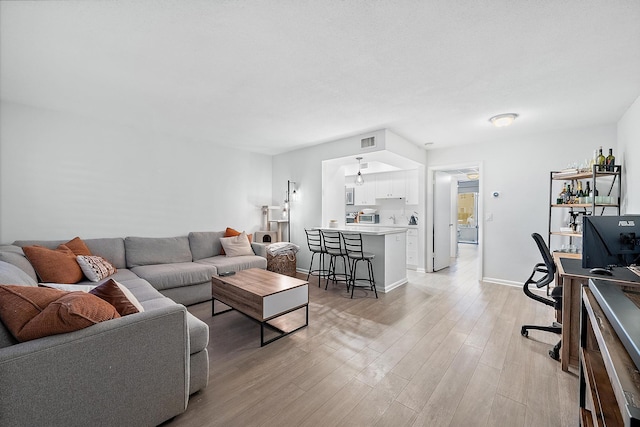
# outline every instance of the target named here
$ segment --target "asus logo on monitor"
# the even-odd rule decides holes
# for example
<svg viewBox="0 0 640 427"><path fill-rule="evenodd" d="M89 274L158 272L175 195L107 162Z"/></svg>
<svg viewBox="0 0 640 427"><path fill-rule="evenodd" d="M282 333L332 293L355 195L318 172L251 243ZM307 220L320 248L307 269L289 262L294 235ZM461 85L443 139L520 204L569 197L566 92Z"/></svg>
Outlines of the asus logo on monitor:
<svg viewBox="0 0 640 427"><path fill-rule="evenodd" d="M618 226L623 227L633 227L635 226L635 222L632 220L627 220L625 221L621 220L618 222Z"/></svg>

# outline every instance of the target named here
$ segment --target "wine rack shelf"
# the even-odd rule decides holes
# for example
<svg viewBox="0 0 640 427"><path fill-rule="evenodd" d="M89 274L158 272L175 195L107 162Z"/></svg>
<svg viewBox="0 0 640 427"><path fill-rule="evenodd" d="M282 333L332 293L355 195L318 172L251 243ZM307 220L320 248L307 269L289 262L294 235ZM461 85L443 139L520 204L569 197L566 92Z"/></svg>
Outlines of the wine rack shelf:
<svg viewBox="0 0 640 427"><path fill-rule="evenodd" d="M620 202L622 195L622 167L618 165L612 166L610 170L600 170L600 165L593 165L591 171L579 170L550 171L549 190L549 206L548 237L547 244L551 251L558 249L556 244L561 240L552 241L552 236L561 236L557 239L569 237L569 245L575 244L574 239L580 239L582 235L577 225L580 224L579 216L590 215L600 215L611 214L620 215ZM601 194L606 194L606 196L594 197L589 197L590 203L557 203L557 194L560 190L556 185L555 189L553 184L560 181L569 182L573 188L579 180L591 180L594 189L598 188ZM561 210L564 214L568 214L573 222L573 232L561 231L558 224L553 224L553 210Z"/></svg>

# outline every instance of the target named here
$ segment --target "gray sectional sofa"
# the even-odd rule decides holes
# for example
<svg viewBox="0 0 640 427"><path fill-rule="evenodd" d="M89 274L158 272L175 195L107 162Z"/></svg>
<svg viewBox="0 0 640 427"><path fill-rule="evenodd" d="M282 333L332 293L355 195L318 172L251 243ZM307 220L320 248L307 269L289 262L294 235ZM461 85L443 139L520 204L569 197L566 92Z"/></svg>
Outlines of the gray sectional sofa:
<svg viewBox="0 0 640 427"><path fill-rule="evenodd" d="M256 256L227 257L219 255L221 247L219 240L225 232L195 232L185 236L166 238L145 238L139 237L88 239L84 241L93 254L109 260L119 271L100 282L80 282L86 284L99 284L111 278L127 287L141 303L145 311L100 323L78 331L18 343L0 321L0 426L22 425L156 425L184 411L188 403L189 395L207 386L209 369L207 347L209 340L208 326L188 312L184 306L211 299L211 276L223 271L267 267L265 245L257 243L252 244ZM34 244L54 248L67 241L29 241L0 246L0 284L13 284L37 286L38 277L20 247Z"/></svg>

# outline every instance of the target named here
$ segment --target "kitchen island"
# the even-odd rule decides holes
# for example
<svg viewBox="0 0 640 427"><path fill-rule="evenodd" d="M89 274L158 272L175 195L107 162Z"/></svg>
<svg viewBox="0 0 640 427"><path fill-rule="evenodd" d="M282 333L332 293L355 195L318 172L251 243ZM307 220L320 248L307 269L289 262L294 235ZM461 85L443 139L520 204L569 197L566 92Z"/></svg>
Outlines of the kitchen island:
<svg viewBox="0 0 640 427"><path fill-rule="evenodd" d="M406 228L397 228L378 226L356 226L350 225L342 228L316 227L317 229L329 231L338 231L346 233L361 233L363 242L363 248L365 252L373 253L375 257L372 261L374 272L376 287L379 292L388 292L395 288L407 283L406 264ZM366 272L365 266L358 266L361 278Z"/></svg>

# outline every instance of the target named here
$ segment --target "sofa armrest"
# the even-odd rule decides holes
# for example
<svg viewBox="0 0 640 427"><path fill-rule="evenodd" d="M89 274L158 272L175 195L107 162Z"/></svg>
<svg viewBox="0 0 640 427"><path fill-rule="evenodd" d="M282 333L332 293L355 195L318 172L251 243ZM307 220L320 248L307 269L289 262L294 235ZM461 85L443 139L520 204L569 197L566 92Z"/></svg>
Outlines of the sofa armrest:
<svg viewBox="0 0 640 427"><path fill-rule="evenodd" d="M266 249L268 245L263 243L256 242L252 242L251 245L253 250L255 254L264 258L267 258L267 254Z"/></svg>
<svg viewBox="0 0 640 427"><path fill-rule="evenodd" d="M46 337L0 349L0 426L35 425L96 426L111 425L156 425L184 411L188 402L189 380L189 343L185 306L176 304L111 320L74 332Z"/></svg>

